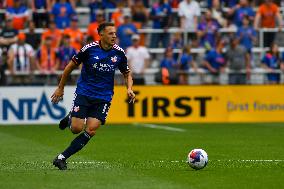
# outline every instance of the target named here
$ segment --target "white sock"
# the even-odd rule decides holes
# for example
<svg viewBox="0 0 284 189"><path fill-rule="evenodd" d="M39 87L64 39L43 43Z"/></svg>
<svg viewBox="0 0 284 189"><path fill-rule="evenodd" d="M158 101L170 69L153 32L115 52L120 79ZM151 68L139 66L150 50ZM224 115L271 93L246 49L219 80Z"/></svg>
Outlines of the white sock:
<svg viewBox="0 0 284 189"><path fill-rule="evenodd" d="M65 157L61 154L59 154L57 158L61 160L65 159Z"/></svg>

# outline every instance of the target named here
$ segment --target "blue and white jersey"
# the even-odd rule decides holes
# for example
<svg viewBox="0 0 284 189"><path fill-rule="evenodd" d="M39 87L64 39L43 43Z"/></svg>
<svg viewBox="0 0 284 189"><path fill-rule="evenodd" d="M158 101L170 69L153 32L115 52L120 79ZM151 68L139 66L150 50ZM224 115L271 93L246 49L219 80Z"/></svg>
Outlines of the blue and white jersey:
<svg viewBox="0 0 284 189"><path fill-rule="evenodd" d="M76 65L80 65L82 62L82 68L80 77L77 83L76 93L82 95L87 96L94 99L100 99L109 102L112 100L114 84L114 79L115 71L118 67L121 73L126 73L130 71L127 63L127 59L125 53L122 48L115 44L112 49L106 51L100 46L99 42L93 42L88 44L81 49L78 54L73 56L72 60Z"/></svg>

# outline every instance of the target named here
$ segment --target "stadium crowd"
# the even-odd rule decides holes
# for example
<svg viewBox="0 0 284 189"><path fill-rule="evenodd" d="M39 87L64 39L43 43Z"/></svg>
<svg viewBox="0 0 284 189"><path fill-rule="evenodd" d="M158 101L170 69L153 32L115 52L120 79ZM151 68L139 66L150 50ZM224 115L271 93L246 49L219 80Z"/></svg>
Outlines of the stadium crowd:
<svg viewBox="0 0 284 189"><path fill-rule="evenodd" d="M118 1L110 0L43 0L0 0L0 8L3 12L0 16L2 20L0 39L1 50L0 75L0 85L23 84L38 83L33 78L34 72L40 75L58 75L58 71L62 71L74 54L79 51L82 46L94 40L99 40L99 36L96 30L99 24L105 21L113 21L117 28L117 42L126 52L136 84L145 84L145 75L148 69L158 67L158 71L155 75L155 80L164 84L189 84L189 74L204 75L202 83L215 84L220 83L220 73L229 73L228 84L248 84L253 68L260 67L266 71L266 81L273 84L280 83L281 75L284 70L284 53L280 53L278 45L281 41L282 22L281 5L284 1L262 0L209 0L205 1L185 0L122 0ZM89 10L89 20L86 27L81 27L82 16L78 12L78 8L87 6ZM264 28L277 28L277 32L263 32L262 41L259 41L259 31ZM254 46L266 47L267 51L261 51L258 59L253 52ZM150 49L163 49L164 53L160 56L156 53L149 53ZM150 28L151 32L147 33L139 31ZM204 50L204 54L193 52L195 50ZM226 33L220 31L227 28ZM256 65L255 60L261 61ZM42 32L35 32L40 28ZM174 28L179 29L170 32Z"/></svg>

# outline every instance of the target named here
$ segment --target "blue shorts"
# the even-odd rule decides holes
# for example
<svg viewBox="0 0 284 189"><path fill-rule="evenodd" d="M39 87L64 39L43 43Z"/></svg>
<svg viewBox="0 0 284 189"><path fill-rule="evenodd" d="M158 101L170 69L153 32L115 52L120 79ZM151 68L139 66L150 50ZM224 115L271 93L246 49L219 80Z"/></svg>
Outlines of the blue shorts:
<svg viewBox="0 0 284 189"><path fill-rule="evenodd" d="M75 94L75 98L73 102L72 110L71 111L71 117L74 117L84 119L90 117L95 118L101 121L103 126L105 124L105 120L106 120L111 103L100 99L92 99L89 97L83 95Z"/></svg>

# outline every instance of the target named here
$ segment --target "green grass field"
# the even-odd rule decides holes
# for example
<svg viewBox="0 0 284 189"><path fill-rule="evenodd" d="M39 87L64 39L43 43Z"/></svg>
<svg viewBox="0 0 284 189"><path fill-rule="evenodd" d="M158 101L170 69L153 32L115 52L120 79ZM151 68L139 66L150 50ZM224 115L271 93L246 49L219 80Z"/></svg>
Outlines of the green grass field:
<svg viewBox="0 0 284 189"><path fill-rule="evenodd" d="M179 131L173 131L144 127L137 125L110 125L102 127L97 134L82 151L69 159L68 171L60 171L53 167L51 163L56 154L62 151L74 137L69 130L61 131L55 126L0 126L0 189L7 189L76 189L101 188L106 189L111 188L120 189L166 189L170 188L193 189L219 189L226 188L235 189L254 188L258 189L277 188L284 188L284 124L278 124L183 124L178 125L166 124L167 126L183 129ZM187 153L194 148L203 148L209 154L209 163L205 169L198 171L191 169L186 163Z"/></svg>

